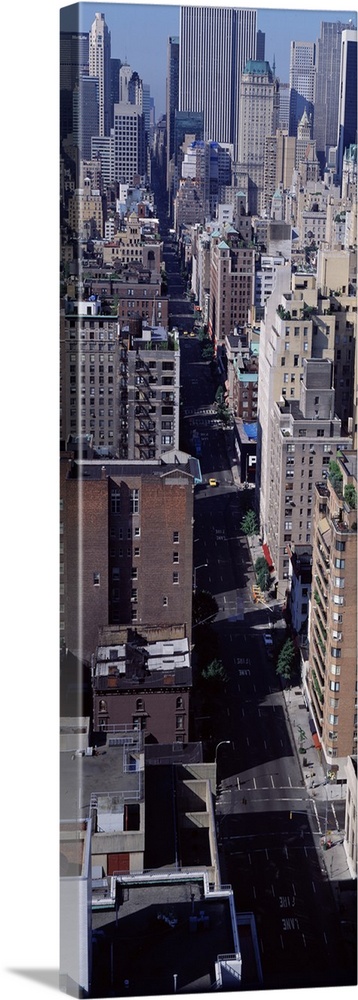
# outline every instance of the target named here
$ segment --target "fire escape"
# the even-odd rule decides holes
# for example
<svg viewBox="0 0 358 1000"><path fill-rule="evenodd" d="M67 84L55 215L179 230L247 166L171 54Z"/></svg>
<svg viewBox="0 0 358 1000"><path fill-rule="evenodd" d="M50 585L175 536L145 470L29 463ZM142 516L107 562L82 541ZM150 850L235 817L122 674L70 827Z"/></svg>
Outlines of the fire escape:
<svg viewBox="0 0 358 1000"><path fill-rule="evenodd" d="M155 418L155 405L153 401L156 398L151 386L156 383L156 375L151 374L149 366L137 352L135 363L135 379L136 383L135 398L135 419L134 423L135 447L138 452L139 459L150 459L155 457L155 431L156 427Z"/></svg>
<svg viewBox="0 0 358 1000"><path fill-rule="evenodd" d="M128 459L128 351L126 343L122 343L120 349L119 382L119 436L118 447L119 457L122 459Z"/></svg>

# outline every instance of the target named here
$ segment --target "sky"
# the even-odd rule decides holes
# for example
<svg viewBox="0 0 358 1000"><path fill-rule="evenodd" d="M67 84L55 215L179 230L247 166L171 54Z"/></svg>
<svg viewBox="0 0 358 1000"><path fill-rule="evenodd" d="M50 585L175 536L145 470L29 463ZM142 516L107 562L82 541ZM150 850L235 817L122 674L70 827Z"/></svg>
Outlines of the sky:
<svg viewBox="0 0 358 1000"><path fill-rule="evenodd" d="M179 8L176 4L128 3L95 3L80 4L80 29L88 31L94 18L94 13L98 10L104 13L107 24L111 32L111 55L128 62L150 88L155 102L157 120L165 111L166 52L168 35L179 35ZM298 10L294 4L276 4L269 8L263 5L247 4L251 8L257 10L257 27L266 34L265 56L271 65L275 56L276 74L284 83L289 81L290 41L294 40L315 42L320 34L321 20L348 22L351 17L356 25L356 13L353 8L349 12L337 10L337 3L331 7L327 3L312 10L303 2ZM64 20L74 15L71 8L63 9ZM226 6L232 5L226 1Z"/></svg>

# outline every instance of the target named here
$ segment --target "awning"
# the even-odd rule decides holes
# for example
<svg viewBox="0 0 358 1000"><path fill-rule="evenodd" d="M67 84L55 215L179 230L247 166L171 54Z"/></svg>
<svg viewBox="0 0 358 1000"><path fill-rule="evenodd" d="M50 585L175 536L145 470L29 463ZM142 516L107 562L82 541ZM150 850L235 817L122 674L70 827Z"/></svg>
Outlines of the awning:
<svg viewBox="0 0 358 1000"><path fill-rule="evenodd" d="M270 571L274 569L273 564L268 545L265 542L262 546L263 553L267 563Z"/></svg>
<svg viewBox="0 0 358 1000"><path fill-rule="evenodd" d="M322 517L318 522L318 528L321 534L324 535L328 530L329 532L330 528L328 521L326 517Z"/></svg>
<svg viewBox="0 0 358 1000"><path fill-rule="evenodd" d="M312 736L312 740L314 745L317 750L320 750L321 748L321 743L317 734L318 733L313 733Z"/></svg>

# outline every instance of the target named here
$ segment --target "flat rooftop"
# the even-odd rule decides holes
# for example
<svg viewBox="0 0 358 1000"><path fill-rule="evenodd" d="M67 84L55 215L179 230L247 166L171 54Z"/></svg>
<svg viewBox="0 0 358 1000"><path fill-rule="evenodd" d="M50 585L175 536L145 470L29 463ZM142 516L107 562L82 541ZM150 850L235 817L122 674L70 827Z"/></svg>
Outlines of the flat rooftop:
<svg viewBox="0 0 358 1000"><path fill-rule="evenodd" d="M60 820L72 820L78 817L84 819L90 815L90 801L92 793L108 793L120 792L124 801L133 801L141 786L143 772L139 770L127 771L126 766L126 753L123 745L110 745L110 733L104 745L98 747L96 754L89 756L78 753L64 752L60 754ZM123 737L123 733L117 732L113 735L118 739ZM136 746L138 747L138 734Z"/></svg>
<svg viewBox="0 0 358 1000"><path fill-rule="evenodd" d="M105 952L104 940L113 943L113 972L114 986L118 981L119 993L124 992L123 983L128 979L130 995L160 995L173 993L174 976L177 975L177 990L186 992L209 991L215 982L215 960L219 954L232 954L236 951L232 923L232 913L228 896L212 894L212 898L205 897L203 876L198 872L197 877L183 872L180 879L174 881L168 874L155 872L133 882L124 878L118 884L118 921L116 927L115 912L93 913L93 929L103 928L104 934L100 947ZM102 990L105 985L102 968ZM153 884L150 883L150 876L154 876Z"/></svg>

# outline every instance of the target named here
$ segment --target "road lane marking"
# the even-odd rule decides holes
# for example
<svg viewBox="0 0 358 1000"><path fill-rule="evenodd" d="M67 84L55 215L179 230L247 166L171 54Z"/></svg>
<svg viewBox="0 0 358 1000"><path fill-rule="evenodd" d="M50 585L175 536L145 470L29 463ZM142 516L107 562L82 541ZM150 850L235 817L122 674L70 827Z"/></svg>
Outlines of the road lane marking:
<svg viewBox="0 0 358 1000"><path fill-rule="evenodd" d="M271 778L272 788L274 788L275 787L274 782L272 775L269 777Z"/></svg>
<svg viewBox="0 0 358 1000"><path fill-rule="evenodd" d="M318 814L316 804L314 800L312 800L315 813L318 830L319 834L322 835L322 830Z"/></svg>
<svg viewBox="0 0 358 1000"><path fill-rule="evenodd" d="M255 790L257 789L256 779L254 778L253 777L253 782Z"/></svg>
<svg viewBox="0 0 358 1000"><path fill-rule="evenodd" d="M316 890L314 882L312 880L312 887L315 894L316 892Z"/></svg>

